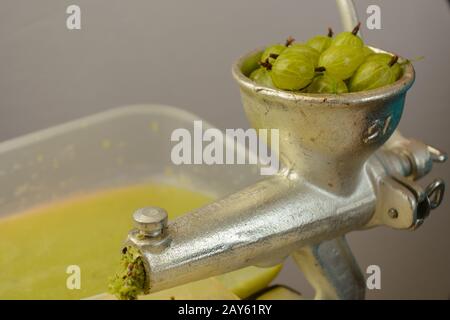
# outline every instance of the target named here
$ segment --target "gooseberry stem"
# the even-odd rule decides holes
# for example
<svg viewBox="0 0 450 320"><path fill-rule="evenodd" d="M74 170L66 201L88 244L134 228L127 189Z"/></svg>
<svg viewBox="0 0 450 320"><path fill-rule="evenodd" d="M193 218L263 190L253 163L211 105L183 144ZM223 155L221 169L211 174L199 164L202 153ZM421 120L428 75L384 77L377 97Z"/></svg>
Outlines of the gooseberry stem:
<svg viewBox="0 0 450 320"><path fill-rule="evenodd" d="M294 41L295 43L295 38L294 38L291 36L289 36L286 41L285 45L286 47L290 46Z"/></svg>
<svg viewBox="0 0 450 320"><path fill-rule="evenodd" d="M258 63L263 67L270 71L272 69L272 65L269 61L269 58L268 58L263 62Z"/></svg>
<svg viewBox="0 0 450 320"><path fill-rule="evenodd" d="M391 60L388 65L390 66L388 67L392 67L396 62L397 64L397 62L399 58L396 54L395 56L393 56Z"/></svg>
<svg viewBox="0 0 450 320"><path fill-rule="evenodd" d="M327 36L331 38L333 37L334 33L331 27L328 27L328 32Z"/></svg>
<svg viewBox="0 0 450 320"><path fill-rule="evenodd" d="M268 56L270 56L270 58L277 59L279 56L279 54L272 53Z"/></svg>
<svg viewBox="0 0 450 320"><path fill-rule="evenodd" d="M358 33L361 26L361 22L358 22L358 23L352 31L352 34L355 35Z"/></svg>
<svg viewBox="0 0 450 320"><path fill-rule="evenodd" d="M322 67L317 67L315 68L315 72L325 72L326 70L326 68L321 66Z"/></svg>

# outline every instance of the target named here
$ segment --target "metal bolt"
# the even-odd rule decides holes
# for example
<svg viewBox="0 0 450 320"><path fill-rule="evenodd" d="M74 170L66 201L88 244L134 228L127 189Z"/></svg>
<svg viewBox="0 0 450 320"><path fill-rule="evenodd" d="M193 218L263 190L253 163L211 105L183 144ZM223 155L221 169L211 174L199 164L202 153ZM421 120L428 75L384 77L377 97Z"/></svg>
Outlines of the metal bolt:
<svg viewBox="0 0 450 320"><path fill-rule="evenodd" d="M433 162L440 163L444 163L448 158L448 154L436 148L431 146L427 146L427 149L430 154L430 157Z"/></svg>
<svg viewBox="0 0 450 320"><path fill-rule="evenodd" d="M392 208L388 210L388 214L390 218L394 219L398 218L398 211L396 209Z"/></svg>
<svg viewBox="0 0 450 320"><path fill-rule="evenodd" d="M146 237L155 237L159 236L163 234L164 230L167 226L168 222L168 216L167 212L163 209L158 207L146 207L137 210L133 215L133 218L135 226L138 229L140 234Z"/></svg>

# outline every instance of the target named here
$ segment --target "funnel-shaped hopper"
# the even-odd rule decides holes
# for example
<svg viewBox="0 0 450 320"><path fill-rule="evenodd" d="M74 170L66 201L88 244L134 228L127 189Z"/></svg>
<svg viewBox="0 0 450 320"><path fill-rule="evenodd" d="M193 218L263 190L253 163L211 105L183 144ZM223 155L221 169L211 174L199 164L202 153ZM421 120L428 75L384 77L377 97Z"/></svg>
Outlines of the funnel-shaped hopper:
<svg viewBox="0 0 450 320"><path fill-rule="evenodd" d="M247 77L252 68L252 61L256 61L260 51L256 51L242 57L233 67L233 74L240 86L244 109L252 127L259 129L278 129L280 138L279 143L279 156L283 165L296 172L303 178L318 186L336 193L343 194L351 193L358 181L358 177L365 162L394 132L402 115L406 93L414 81L414 70L411 64L407 64L402 77L394 84L370 91L343 94L339 95L295 93L259 86Z"/></svg>

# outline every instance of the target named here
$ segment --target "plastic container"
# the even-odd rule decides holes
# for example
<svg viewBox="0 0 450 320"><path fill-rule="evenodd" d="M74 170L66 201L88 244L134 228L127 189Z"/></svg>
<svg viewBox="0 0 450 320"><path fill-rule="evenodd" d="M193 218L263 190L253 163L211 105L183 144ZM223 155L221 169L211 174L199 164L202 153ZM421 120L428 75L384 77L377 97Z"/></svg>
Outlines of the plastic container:
<svg viewBox="0 0 450 320"><path fill-rule="evenodd" d="M139 105L118 108L4 142L0 144L0 216L18 213L30 208L83 193L109 188L113 188L151 181L175 185L217 197L225 195L252 183L260 178L256 165L174 165L170 158L171 150L175 142L171 142L170 138L174 129L185 128L192 132L194 120L202 120L194 115L177 108L159 105ZM203 121L203 129L212 127ZM241 146L237 152L246 152Z"/></svg>

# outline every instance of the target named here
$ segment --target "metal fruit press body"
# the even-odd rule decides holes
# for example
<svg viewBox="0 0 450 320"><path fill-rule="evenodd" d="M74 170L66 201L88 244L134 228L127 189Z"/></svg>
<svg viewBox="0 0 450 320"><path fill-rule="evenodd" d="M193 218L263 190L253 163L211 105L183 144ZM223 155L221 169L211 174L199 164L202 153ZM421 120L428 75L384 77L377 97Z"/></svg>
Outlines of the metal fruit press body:
<svg viewBox="0 0 450 320"><path fill-rule="evenodd" d="M238 192L169 222L164 210L153 209L151 219L129 234L128 243L137 247L143 256L147 275L146 288L149 293L253 265L266 267L282 263L288 256L292 256L315 290L317 299L363 299L365 292L365 280L345 239L345 234L351 231L383 226L399 229L414 229L420 226L428 216L441 203L444 191L444 182L438 179L423 188L416 181L430 172L434 163L447 160L444 153L421 142L403 137L396 129L404 108L406 94L413 84L415 76L413 66L408 64L401 79L391 85L370 91L339 95L308 96L258 86L243 73L242 64L258 52L251 52L240 59L233 65L233 76L239 85L244 109L252 127L256 129L279 129L279 153L282 166L278 173ZM358 23L352 1L337 1L346 30Z"/></svg>

